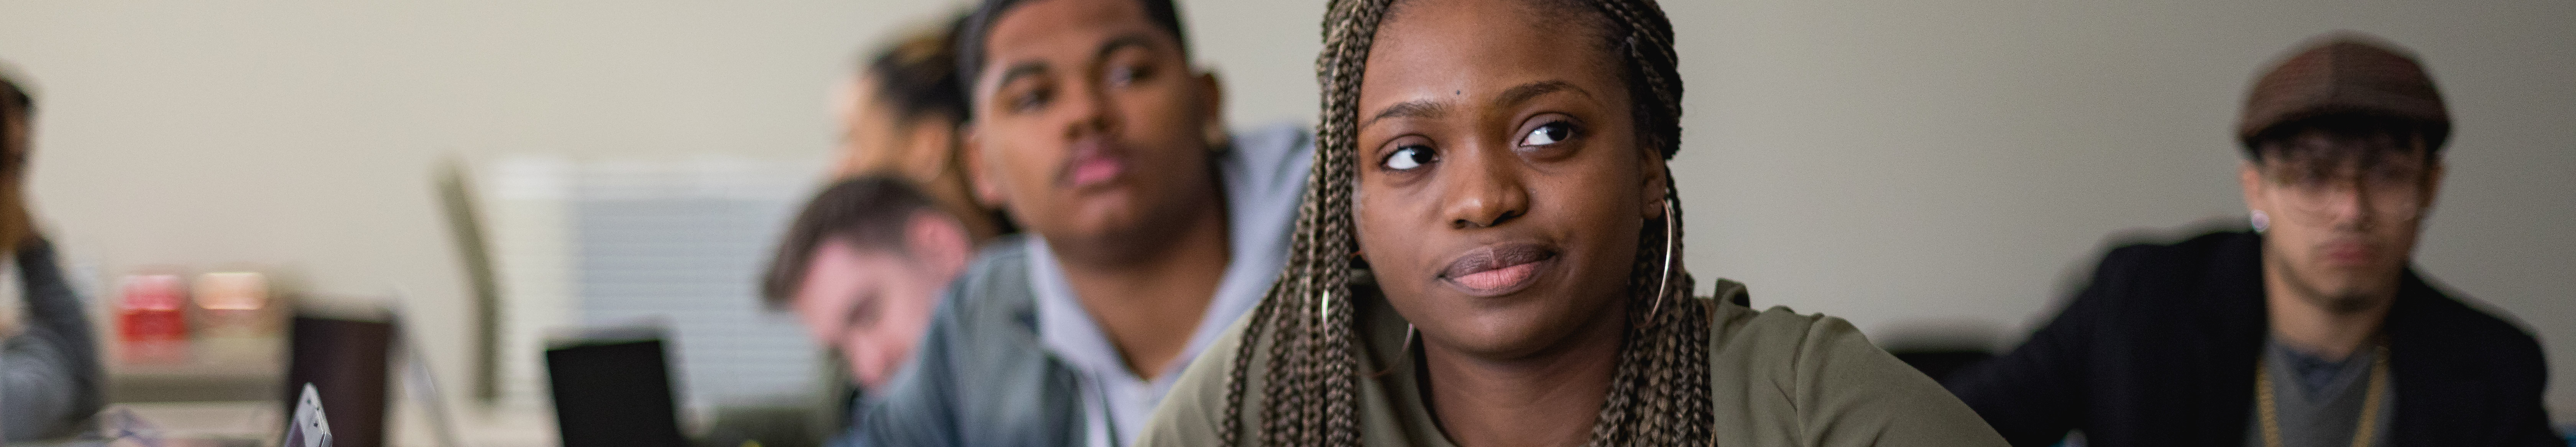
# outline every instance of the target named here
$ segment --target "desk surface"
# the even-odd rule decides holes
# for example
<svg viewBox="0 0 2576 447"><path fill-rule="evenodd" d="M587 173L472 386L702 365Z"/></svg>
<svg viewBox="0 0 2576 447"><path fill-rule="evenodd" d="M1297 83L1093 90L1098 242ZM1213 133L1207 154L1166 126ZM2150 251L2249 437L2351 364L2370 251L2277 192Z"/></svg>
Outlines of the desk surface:
<svg viewBox="0 0 2576 447"><path fill-rule="evenodd" d="M216 441L208 445L274 445L277 427L282 426L282 410L276 401L220 401L216 402L156 402L112 404L106 411L130 411L171 439ZM459 411L455 418L456 434L463 445L450 445L442 441L437 424L416 406L399 404L395 407L388 445L398 447L555 447L557 443L552 412L539 409L484 408ZM41 444L67 446L109 445L92 442L78 443Z"/></svg>

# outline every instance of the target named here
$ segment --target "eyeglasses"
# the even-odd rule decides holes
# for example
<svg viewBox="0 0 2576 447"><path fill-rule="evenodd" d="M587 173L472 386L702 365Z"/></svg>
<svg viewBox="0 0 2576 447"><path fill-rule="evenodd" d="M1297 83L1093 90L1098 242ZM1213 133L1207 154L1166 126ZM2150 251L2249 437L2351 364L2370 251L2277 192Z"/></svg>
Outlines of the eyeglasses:
<svg viewBox="0 0 2576 447"><path fill-rule="evenodd" d="M2278 207L2305 220L2332 220L2350 206L2362 217L2403 219L2415 217L2421 210L2430 171L2424 158L2408 154L2392 154L2356 160L2346 159L2338 160L2287 156L2267 162L2261 168L2273 191Z"/></svg>

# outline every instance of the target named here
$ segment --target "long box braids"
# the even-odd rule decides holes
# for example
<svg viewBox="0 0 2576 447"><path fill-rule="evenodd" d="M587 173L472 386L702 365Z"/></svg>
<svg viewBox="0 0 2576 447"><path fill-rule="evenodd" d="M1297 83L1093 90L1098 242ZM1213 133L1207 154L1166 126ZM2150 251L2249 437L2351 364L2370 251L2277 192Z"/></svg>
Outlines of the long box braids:
<svg viewBox="0 0 2576 447"><path fill-rule="evenodd" d="M1257 446L1356 446L1361 443L1356 389L1360 371L1355 299L1376 299L1374 285L1359 267L1351 201L1357 178L1357 101L1368 54L1380 24L1399 0L1332 0L1324 19L1317 73L1322 88L1318 146L1299 215L1287 266L1262 303L1253 311L1229 371L1220 436L1226 446L1243 444L1246 393L1261 393ZM1677 192L1668 179L1666 192L1672 212L1644 224L1630 284L1629 324L1608 396L1594 425L1591 445L1707 445L1711 431L1707 354L1714 301L1689 297L1694 282L1678 261L1680 217ZM1670 22L1653 0L1528 0L1564 4L1598 16L1624 63L1640 143L1669 159L1679 147L1682 88ZM1260 346L1268 346L1266 369L1252 372L1251 362ZM1260 390L1247 389L1252 373L1267 378Z"/></svg>

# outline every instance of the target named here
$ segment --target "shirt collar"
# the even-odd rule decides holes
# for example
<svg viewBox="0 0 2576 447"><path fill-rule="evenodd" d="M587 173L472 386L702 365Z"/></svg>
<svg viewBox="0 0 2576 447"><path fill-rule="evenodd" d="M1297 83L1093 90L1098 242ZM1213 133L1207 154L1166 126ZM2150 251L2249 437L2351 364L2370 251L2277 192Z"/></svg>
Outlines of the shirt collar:
<svg viewBox="0 0 2576 447"><path fill-rule="evenodd" d="M1261 205L1278 203L1278 197L1259 197L1260 188L1243 178L1251 175L1238 151L1221 151L1218 162L1220 179L1227 193L1229 262L1216 291L1179 360L1155 376L1168 383L1188 361L1218 339L1227 325L1262 299L1284 263L1286 226L1293 225L1293 197L1289 198L1287 219ZM1064 361L1090 373L1144 381L1126 368L1126 362L1078 298L1043 237L1026 237L1030 279L1037 303L1038 329L1047 348Z"/></svg>
<svg viewBox="0 0 2576 447"><path fill-rule="evenodd" d="M1261 301L1284 266L1311 150L1300 128L1286 127L1253 135L1238 135L1234 146L1217 152L1215 162L1226 205L1229 261L1213 297L1180 355L1149 382L1128 369L1125 360L1078 298L1043 237L1025 238L1031 292L1035 295L1037 333L1048 352L1083 377L1084 394L1118 401L1085 406L1122 412L1097 422L1110 422L1124 438L1141 431L1153 405L1175 384L1182 369L1221 337L1226 327Z"/></svg>

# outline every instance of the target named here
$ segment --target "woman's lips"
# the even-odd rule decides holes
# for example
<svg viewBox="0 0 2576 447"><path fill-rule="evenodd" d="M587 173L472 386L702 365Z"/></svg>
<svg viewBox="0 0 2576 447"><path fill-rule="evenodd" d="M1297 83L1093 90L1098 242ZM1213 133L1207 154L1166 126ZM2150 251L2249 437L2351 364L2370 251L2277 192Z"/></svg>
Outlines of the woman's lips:
<svg viewBox="0 0 2576 447"><path fill-rule="evenodd" d="M1470 289L1481 290L1491 290L1504 289L1517 284L1531 277L1535 267L1535 263L1527 263L1498 269L1485 271L1453 278L1452 281Z"/></svg>
<svg viewBox="0 0 2576 447"><path fill-rule="evenodd" d="M1501 244L1476 248L1462 255L1451 263L1441 274L1441 278L1474 296L1499 296L1519 291L1532 283L1544 262L1551 261L1556 257L1554 252L1542 246L1525 244Z"/></svg>

